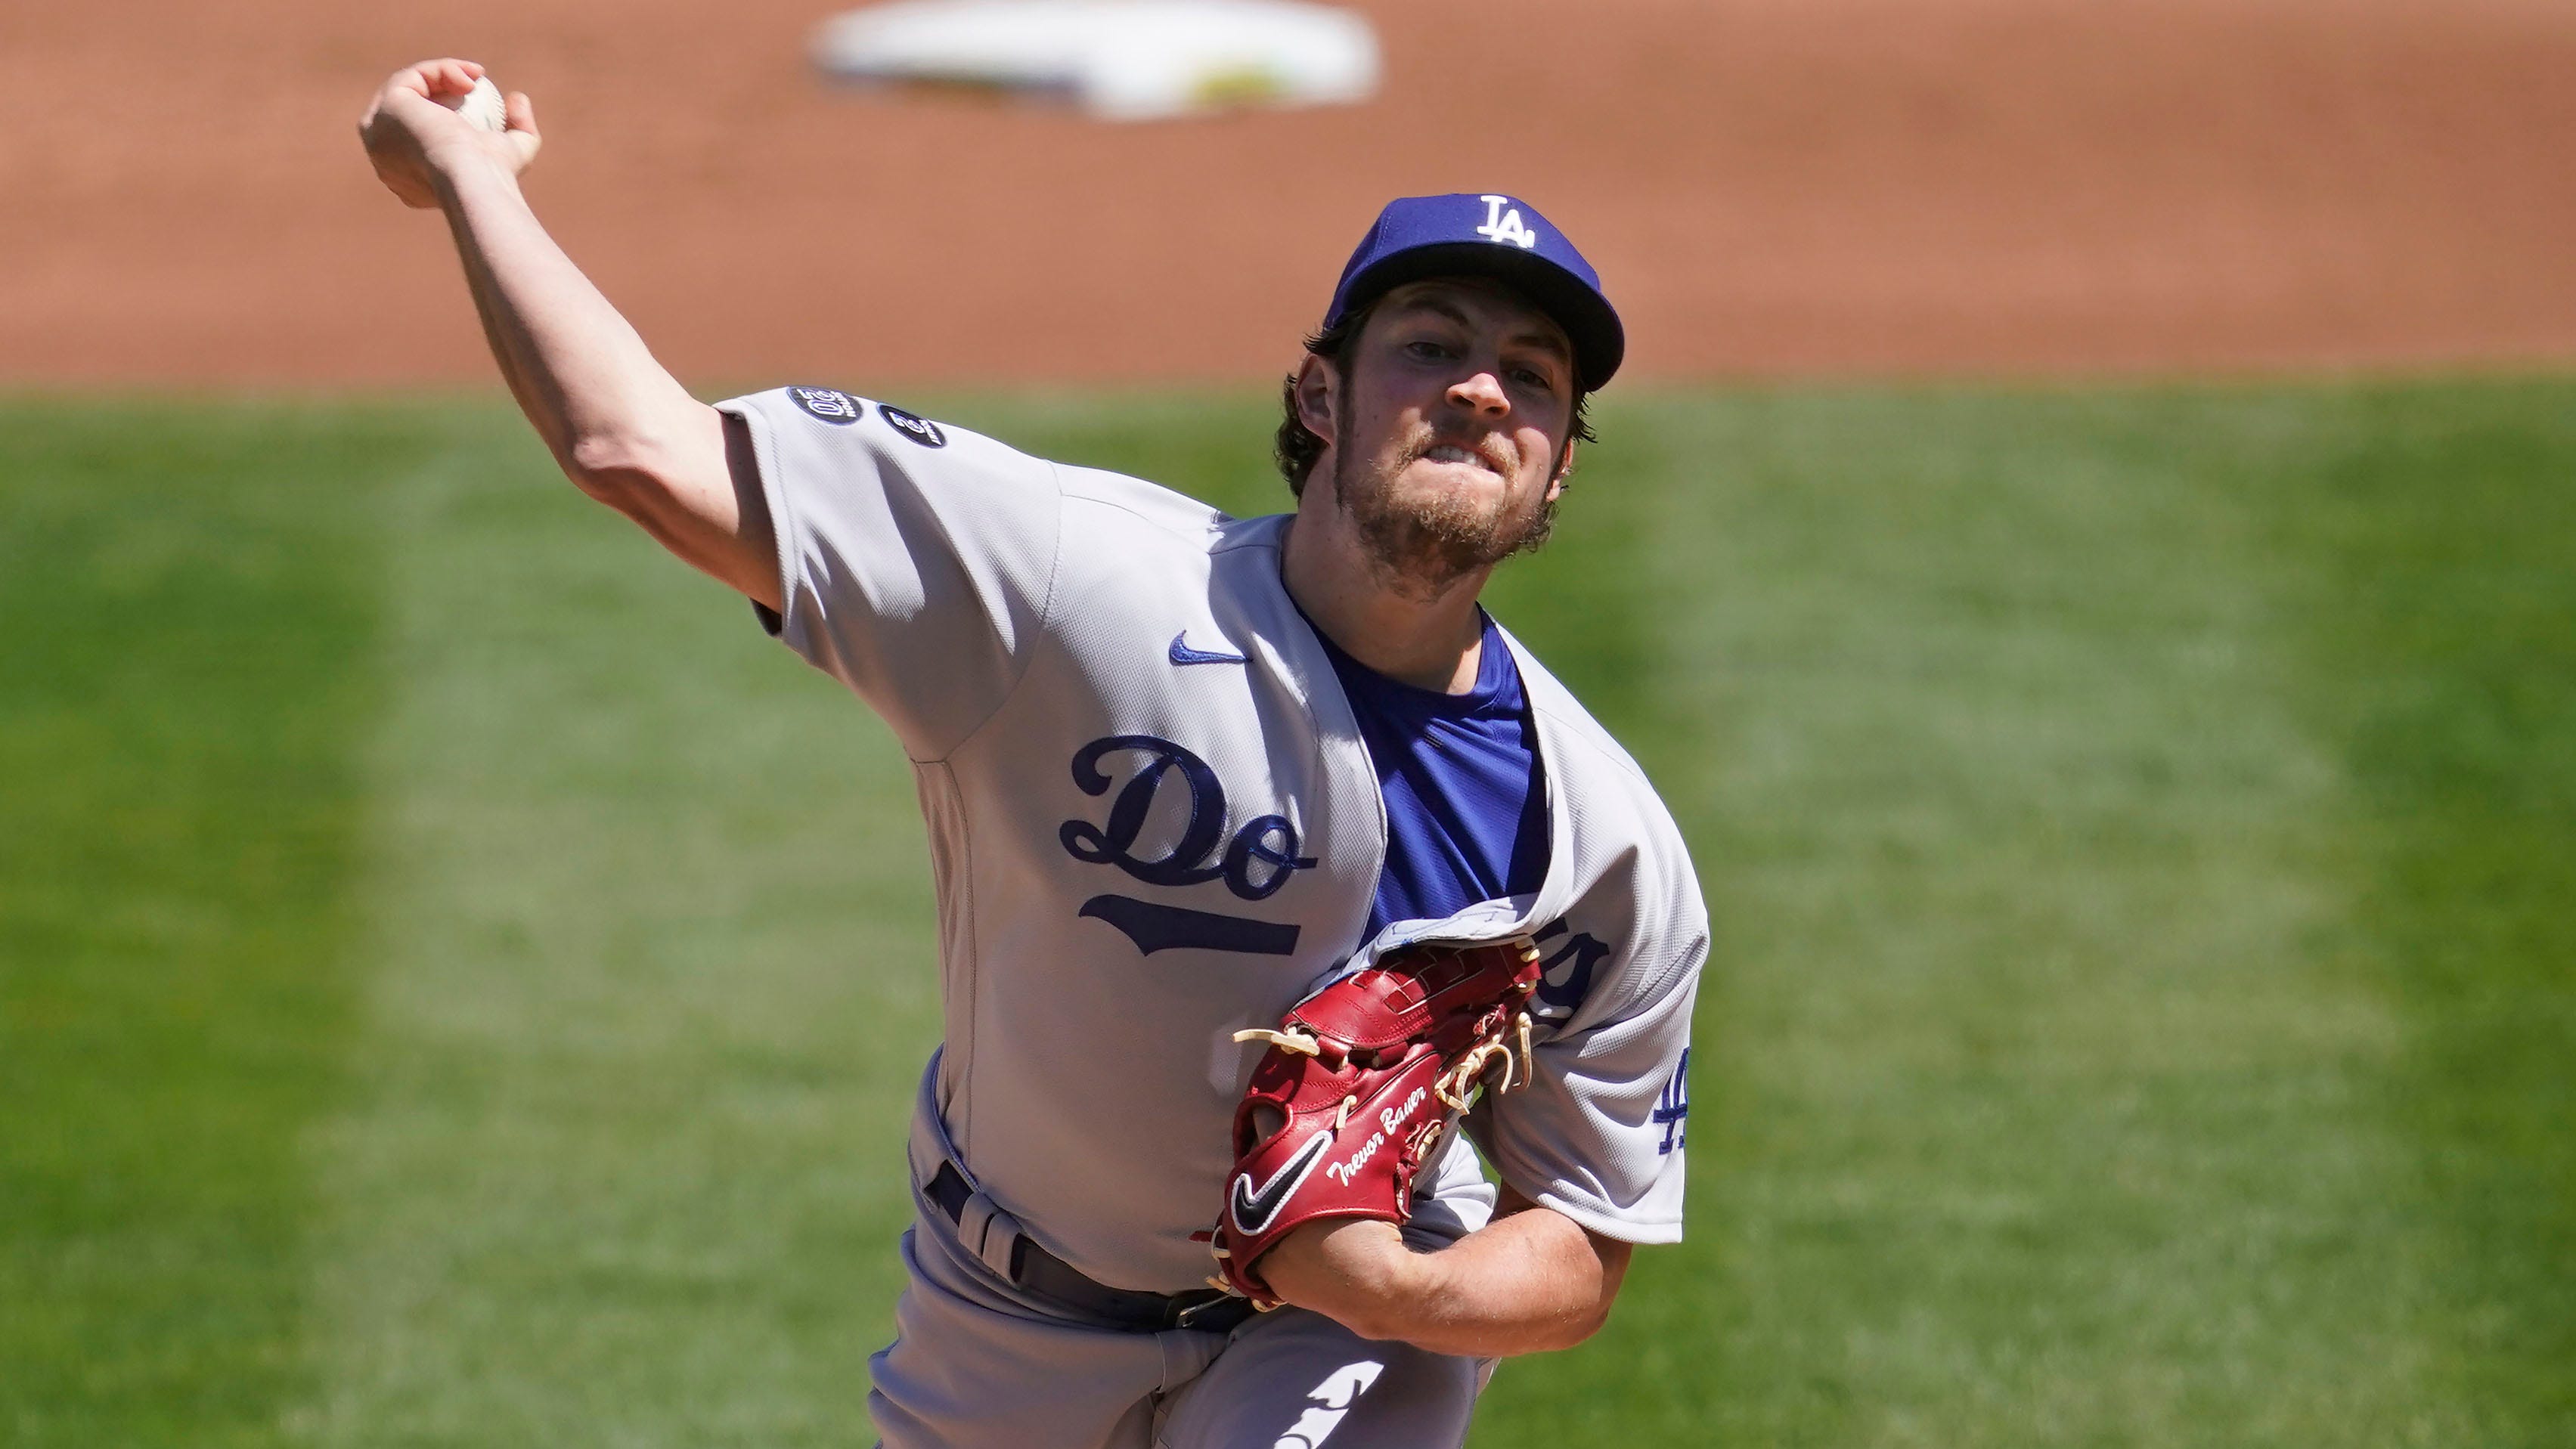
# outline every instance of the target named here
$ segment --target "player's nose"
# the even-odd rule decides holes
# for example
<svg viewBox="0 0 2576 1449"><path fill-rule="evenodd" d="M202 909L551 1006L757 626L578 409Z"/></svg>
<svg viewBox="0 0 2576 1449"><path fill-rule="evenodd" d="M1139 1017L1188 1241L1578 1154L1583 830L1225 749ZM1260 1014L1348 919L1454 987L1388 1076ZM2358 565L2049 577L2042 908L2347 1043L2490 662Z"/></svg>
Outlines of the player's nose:
<svg viewBox="0 0 2576 1449"><path fill-rule="evenodd" d="M1479 369L1451 383L1448 393L1449 400L1454 404L1481 413L1499 416L1509 411L1510 399L1500 379L1492 370Z"/></svg>

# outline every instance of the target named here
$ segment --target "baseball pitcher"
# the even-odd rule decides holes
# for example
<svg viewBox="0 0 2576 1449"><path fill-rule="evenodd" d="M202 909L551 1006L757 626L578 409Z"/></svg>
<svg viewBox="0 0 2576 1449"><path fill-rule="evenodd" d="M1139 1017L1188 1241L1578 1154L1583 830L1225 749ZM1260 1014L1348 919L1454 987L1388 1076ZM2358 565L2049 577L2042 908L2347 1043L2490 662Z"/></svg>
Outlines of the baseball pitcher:
<svg viewBox="0 0 2576 1449"><path fill-rule="evenodd" d="M916 1202L895 1341L871 1361L876 1432L896 1449L1242 1449L1457 1445L1498 1359L1577 1344L1604 1324L1636 1246L1681 1236L1690 1014L1708 926L1681 838L1640 769L1477 600L1495 566L1545 540L1585 427L1585 398L1617 372L1624 333L1591 265L1549 220L1515 196L1480 193L1395 200L1363 236L1285 388L1276 451L1295 505L1284 515L1237 520L1142 480L1040 460L962 429L828 387L788 387L709 406L688 395L542 229L516 184L539 139L527 97L509 97L506 130L483 130L438 103L472 88L479 66L437 60L392 76L360 123L375 171L403 202L445 213L502 375L570 480L751 601L761 625L888 720L914 766L938 894L945 1041L922 1074L908 1152Z"/></svg>

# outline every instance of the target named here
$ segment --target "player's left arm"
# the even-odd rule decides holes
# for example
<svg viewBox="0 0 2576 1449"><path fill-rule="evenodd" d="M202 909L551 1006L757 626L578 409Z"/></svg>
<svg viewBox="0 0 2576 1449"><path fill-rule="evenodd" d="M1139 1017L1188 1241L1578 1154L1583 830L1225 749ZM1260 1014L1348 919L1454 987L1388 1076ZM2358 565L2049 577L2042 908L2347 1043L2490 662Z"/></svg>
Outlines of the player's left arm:
<svg viewBox="0 0 2576 1449"><path fill-rule="evenodd" d="M1605 961L1579 1009L1536 1047L1529 1077L1508 1093L1490 1087L1465 1122L1502 1184L1494 1218L1437 1251L1415 1252L1390 1222L1367 1219L1322 1220L1293 1229L1258 1260L1258 1271L1280 1299L1324 1313L1368 1338L1400 1340L1437 1352L1490 1358L1561 1349L1581 1343L1606 1324L1636 1243L1678 1240L1684 1174L1681 1138L1662 1117L1680 1091L1699 964L1707 947L1705 920L1694 893L1677 898L1671 923L1660 931L1633 927L1617 934L1643 948Z"/></svg>
<svg viewBox="0 0 2576 1449"><path fill-rule="evenodd" d="M1331 1317L1367 1339L1402 1341L1432 1352L1477 1357L1499 1357L1569 1348L1586 1340L1605 1324L1624 1277L1634 1245L1601 1235L1505 1187L1493 1221L1437 1251L1417 1252L1405 1243L1394 1224L1370 1219L1316 1222L1287 1235L1262 1258L1260 1271L1284 1301Z"/></svg>

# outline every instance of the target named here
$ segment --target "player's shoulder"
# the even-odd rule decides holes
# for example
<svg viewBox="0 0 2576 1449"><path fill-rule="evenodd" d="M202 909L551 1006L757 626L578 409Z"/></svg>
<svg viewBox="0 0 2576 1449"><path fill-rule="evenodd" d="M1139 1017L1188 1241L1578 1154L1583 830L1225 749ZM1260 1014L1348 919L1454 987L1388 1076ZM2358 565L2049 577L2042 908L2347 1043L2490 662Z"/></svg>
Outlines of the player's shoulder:
<svg viewBox="0 0 2576 1449"><path fill-rule="evenodd" d="M717 403L719 411L744 420L764 478L802 492L828 497L873 482L927 500L953 499L959 507L1001 509L1035 522L1032 504L1058 491L1054 464L982 434L892 403L826 387L793 385L747 394Z"/></svg>
<svg viewBox="0 0 2576 1449"><path fill-rule="evenodd" d="M796 427L802 435L871 449L898 440L925 455L945 453L963 444L971 454L1007 447L956 425L933 420L895 404L828 387L789 384L739 396L717 403L718 410L763 422Z"/></svg>
<svg viewBox="0 0 2576 1449"><path fill-rule="evenodd" d="M1531 711L1542 722L1548 738L1568 754L1559 767L1580 778L1569 781L1593 789L1605 789L1631 800L1666 829L1674 829L1669 813L1641 764L1524 643L1504 630L1503 635L1518 664Z"/></svg>
<svg viewBox="0 0 2576 1449"><path fill-rule="evenodd" d="M1571 817L1578 877L1609 889L1644 932L1673 946L1706 933L1705 907L1684 837L1667 805L1635 758L1526 647L1507 633L1539 731L1551 785Z"/></svg>
<svg viewBox="0 0 2576 1449"><path fill-rule="evenodd" d="M1240 521L1201 501L1163 485L1109 470L1059 463L1055 466L1070 525L1084 532L1100 531L1120 533L1136 543L1160 543L1192 553L1215 552L1241 531Z"/></svg>
<svg viewBox="0 0 2576 1449"><path fill-rule="evenodd" d="M1254 577L1276 580L1276 559L1290 515L1276 514L1240 518L1157 483L1105 470L1058 463L1056 469L1064 502L1068 563L1078 572L1087 570L1105 582L1132 584L1145 572L1175 583L1221 575L1240 583ZM1269 562L1249 566L1246 561L1264 551L1274 556Z"/></svg>
<svg viewBox="0 0 2576 1449"><path fill-rule="evenodd" d="M1275 569L1226 568L1225 555L1276 544L1283 518L1238 519L1169 487L1114 471L1052 460L950 422L836 389L791 385L729 400L717 406L751 421L761 473L809 495L825 497L873 487L939 513L972 532L982 550L1012 538L1027 545L1031 575L1044 569L1049 617L1057 616L1057 601L1076 600L1089 619L1131 610L1168 612L1172 593L1205 594L1211 575L1275 577Z"/></svg>
<svg viewBox="0 0 2576 1449"><path fill-rule="evenodd" d="M1072 543L1094 545L1092 553L1106 561L1161 543L1199 554L1218 551L1242 540L1245 522L1171 488L1113 471L1056 461L985 434L887 402L827 387L785 386L729 399L717 407L755 422L764 456L774 445L825 470L857 464L881 473L889 466L914 479L917 486L966 485L983 478L1017 488L1044 487L1063 505Z"/></svg>

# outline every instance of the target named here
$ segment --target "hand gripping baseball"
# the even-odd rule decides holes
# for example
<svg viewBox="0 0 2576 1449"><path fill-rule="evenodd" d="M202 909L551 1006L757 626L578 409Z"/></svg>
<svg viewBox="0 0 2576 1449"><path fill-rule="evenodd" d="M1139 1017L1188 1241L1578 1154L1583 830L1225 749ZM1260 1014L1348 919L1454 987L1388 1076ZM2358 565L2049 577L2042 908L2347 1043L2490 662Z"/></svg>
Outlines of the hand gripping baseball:
<svg viewBox="0 0 2576 1449"><path fill-rule="evenodd" d="M1235 1040L1270 1042L1234 1115L1233 1142L1237 1160L1215 1228L1207 1235L1221 1271L1210 1284L1248 1297L1266 1309L1279 1301L1253 1269L1264 1252L1297 1226L1322 1219L1369 1218L1401 1224L1409 1218L1414 1176L1497 1063L1502 1071L1492 1090L1505 1091L1528 1080L1531 1020L1525 1007L1542 973L1534 944L1520 938L1486 945L1418 943L1325 988L1290 1010L1279 1028L1239 1031Z"/></svg>
<svg viewBox="0 0 2576 1449"><path fill-rule="evenodd" d="M468 94L484 74L483 66L470 61L444 59L424 62L394 73L377 92L358 124L360 138L378 178L409 207L426 209L438 206L438 178L469 164L497 165L505 175L516 176L532 162L540 146L531 100L523 93L510 93L505 102L505 128L497 132L479 126L440 102Z"/></svg>

